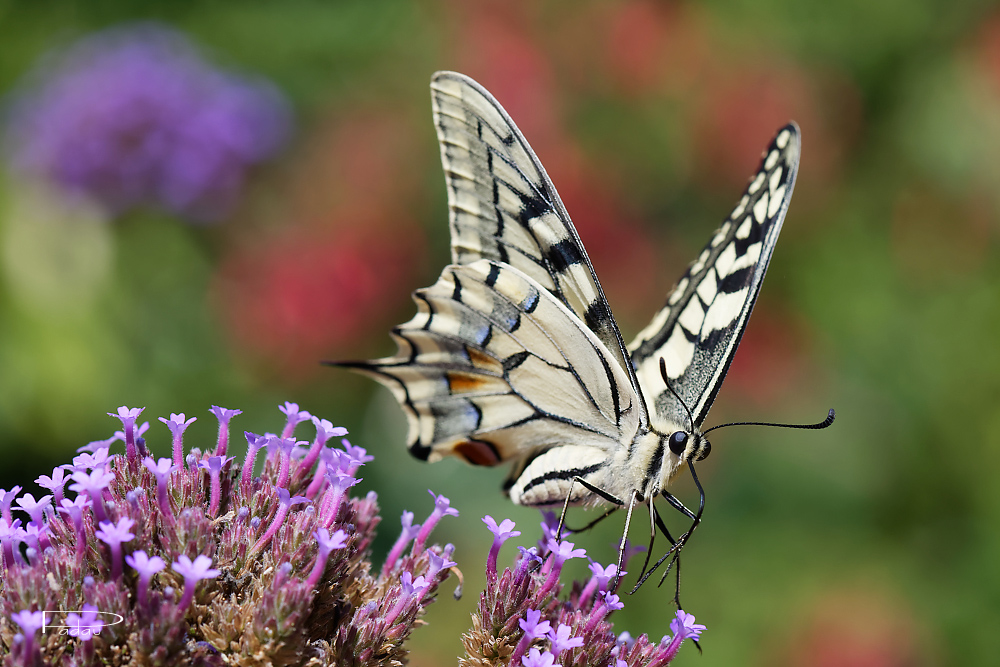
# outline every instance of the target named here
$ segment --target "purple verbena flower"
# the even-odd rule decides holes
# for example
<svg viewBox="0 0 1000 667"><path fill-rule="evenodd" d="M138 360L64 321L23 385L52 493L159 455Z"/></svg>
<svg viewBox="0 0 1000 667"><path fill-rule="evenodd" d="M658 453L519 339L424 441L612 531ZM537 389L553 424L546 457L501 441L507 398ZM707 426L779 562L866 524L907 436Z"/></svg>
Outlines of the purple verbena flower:
<svg viewBox="0 0 1000 667"><path fill-rule="evenodd" d="M109 447L100 447L94 453L85 452L74 458L70 469L83 472L99 468L104 469L115 459L115 455L109 455Z"/></svg>
<svg viewBox="0 0 1000 667"><path fill-rule="evenodd" d="M185 414L181 413L177 414L171 413L169 420L160 416L159 420L168 427L172 435L172 444L173 464L182 468L184 460L183 445L183 435L185 431L198 418L192 417L185 421Z"/></svg>
<svg viewBox="0 0 1000 667"><path fill-rule="evenodd" d="M137 586L137 604L142 607L146 606L148 599L148 590L151 579L158 572L164 569L166 565L165 560L158 556L149 557L146 552L142 550L138 550L125 557L125 562L131 567L137 571L139 580Z"/></svg>
<svg viewBox="0 0 1000 667"><path fill-rule="evenodd" d="M530 653L522 658L522 663L523 667L552 667L555 659L555 655L548 651L540 652L538 648L531 648Z"/></svg>
<svg viewBox="0 0 1000 667"><path fill-rule="evenodd" d="M14 566L16 553L17 560L21 558L19 548L20 544L23 540L23 531L20 527L22 523L20 519L9 521L3 517L0 521L0 544L3 550L3 562L5 567L9 568Z"/></svg>
<svg viewBox="0 0 1000 667"><path fill-rule="evenodd" d="M399 596L395 604L386 615L384 621L386 625L392 625L407 606L414 603L419 603L424 594L431 585L422 575L414 578L410 572L404 571L400 576L400 589Z"/></svg>
<svg viewBox="0 0 1000 667"><path fill-rule="evenodd" d="M0 516L11 524L13 520L10 507L12 503L23 488L20 486L15 486L9 491L0 488Z"/></svg>
<svg viewBox="0 0 1000 667"><path fill-rule="evenodd" d="M545 582L540 591L540 596L546 595L555 585L561 573L562 567L566 560L585 557L586 553L585 549L574 549L574 543L564 541L556 542L553 537L548 543L550 553L542 570L547 574Z"/></svg>
<svg viewBox="0 0 1000 667"><path fill-rule="evenodd" d="M197 583L203 579L216 578L222 571L211 568L212 559L204 555L199 555L193 562L185 555L181 555L171 566L173 570L183 576L185 582L184 591L178 605L179 609L187 609L193 599Z"/></svg>
<svg viewBox="0 0 1000 667"><path fill-rule="evenodd" d="M78 493L86 493L92 501L92 508L99 523L108 519L103 500L103 492L114 479L115 475L99 467L89 474L82 472L75 472L71 477L74 482L69 488Z"/></svg>
<svg viewBox="0 0 1000 667"><path fill-rule="evenodd" d="M210 410L216 417L219 423L219 427L217 445L215 452L215 456L224 456L227 450L229 437L229 423L233 417L242 414L242 411L237 409L228 409L217 406L213 406Z"/></svg>
<svg viewBox="0 0 1000 667"><path fill-rule="evenodd" d="M319 548L317 555L316 561L310 574L306 581L307 586L313 587L317 584L325 569L329 554L332 550L343 548L347 545L348 539L347 533L343 530L337 530L332 536L326 528L320 528L315 534Z"/></svg>
<svg viewBox="0 0 1000 667"><path fill-rule="evenodd" d="M312 416L308 411L299 411L299 404L286 401L283 406L279 406L279 410L286 415L286 422L281 434L282 438L291 438L297 424L312 418Z"/></svg>
<svg viewBox="0 0 1000 667"><path fill-rule="evenodd" d="M82 640L89 641L92 639L93 635L99 633L104 626L104 623L98 619L98 608L90 604L84 604L82 608L82 614L70 613L65 617L68 635Z"/></svg>
<svg viewBox="0 0 1000 667"><path fill-rule="evenodd" d="M267 544L285 520L290 509L294 505L304 503L310 503L309 499L303 496L297 496L291 497L287 489L279 487L274 487L278 497L279 507L271 523L266 531L257 541L248 553L248 556L252 556L260 552Z"/></svg>
<svg viewBox="0 0 1000 667"><path fill-rule="evenodd" d="M230 462L234 460L234 457L212 456L205 460L199 461L198 466L202 469L208 470L210 475L210 496L209 515L213 517L218 516L219 507L221 499L221 474L223 470Z"/></svg>
<svg viewBox="0 0 1000 667"><path fill-rule="evenodd" d="M583 645L583 637L571 637L572 629L569 625L560 624L557 629L549 629L548 637L552 645L552 651L558 658L558 654L565 650L579 647Z"/></svg>
<svg viewBox="0 0 1000 667"><path fill-rule="evenodd" d="M278 474L275 483L276 486L287 486L289 480L292 451L297 445L295 438L281 438L273 434L269 434L267 439L268 457L277 459L278 465Z"/></svg>
<svg viewBox="0 0 1000 667"><path fill-rule="evenodd" d="M533 640L544 638L550 632L551 626L548 620L541 621L541 610L527 609L524 619L519 619L518 623L523 633L512 654L509 664L516 665L520 662Z"/></svg>
<svg viewBox="0 0 1000 667"><path fill-rule="evenodd" d="M347 490L362 481L338 469L326 468L326 478L329 485L324 493L323 500L319 515L321 520L325 525L329 525L335 520Z"/></svg>
<svg viewBox="0 0 1000 667"><path fill-rule="evenodd" d="M61 467L57 467L53 469L51 476L43 475L39 476L35 481L41 487L52 492L54 505L58 505L63 500L64 488L69 479L65 474L65 469Z"/></svg>
<svg viewBox="0 0 1000 667"><path fill-rule="evenodd" d="M123 516L114 524L106 521L101 523L99 529L94 532L96 537L109 545L112 553L111 561L112 565L112 578L117 579L122 575L122 558L121 543L131 541L136 536L130 531L135 523L132 519Z"/></svg>
<svg viewBox="0 0 1000 667"><path fill-rule="evenodd" d="M515 524L511 519L504 519L499 526L491 515L487 515L482 519L494 536L493 542L487 560L487 575L493 578L497 578L497 558L501 547L506 540L512 537L521 535L521 532L514 530Z"/></svg>
<svg viewBox="0 0 1000 667"><path fill-rule="evenodd" d="M152 457L146 457L143 461L143 465L156 477L157 483L157 504L164 519L169 526L175 524L175 519L168 494L168 487L170 474L182 468L167 458L161 458L154 464Z"/></svg>
<svg viewBox="0 0 1000 667"><path fill-rule="evenodd" d="M592 576L581 593L580 598L581 602L589 601L593 597L596 592L606 590L608 583L617 575L617 565L613 563L605 567L596 562L591 562L589 566ZM624 571L621 574L622 578L628 572Z"/></svg>
<svg viewBox="0 0 1000 667"><path fill-rule="evenodd" d="M137 435L135 431L135 424L138 417L145 408L129 408L125 406L118 407L117 413L107 413L109 416L117 418L122 422L124 437L126 445L126 459L130 465L134 465L137 460L138 453L136 447L135 440Z"/></svg>
<svg viewBox="0 0 1000 667"><path fill-rule="evenodd" d="M543 550L551 540L560 541L562 535L558 535L560 519L558 515L550 510L541 510L542 518L541 526L543 535L539 542L539 551ZM568 534L571 532L563 525L561 533Z"/></svg>
<svg viewBox="0 0 1000 667"><path fill-rule="evenodd" d="M401 516L402 529L394 545L387 556L382 569L383 573L389 572L393 568L407 546L415 537L420 532L421 524L413 524L414 513L410 511L404 511Z"/></svg>
<svg viewBox="0 0 1000 667"><path fill-rule="evenodd" d="M687 613L682 610L677 610L675 619L671 621L670 626L671 631L677 636L682 636L681 639L687 639L698 640L702 632L706 630L705 625L695 623L695 616Z"/></svg>
<svg viewBox="0 0 1000 667"><path fill-rule="evenodd" d="M11 615L11 619L21 627L24 639L24 644L21 649L21 655L25 657L33 656L25 660L26 663L34 660L33 654L35 650L34 643L34 639L37 632L45 627L45 621L44 612L38 611L23 610Z"/></svg>
<svg viewBox="0 0 1000 667"><path fill-rule="evenodd" d="M624 604L620 600L619 596L609 591L603 591L599 596L599 601L592 610L588 621L584 631L586 633L592 632L597 626L610 613L624 608Z"/></svg>
<svg viewBox="0 0 1000 667"><path fill-rule="evenodd" d="M442 556L435 553L430 553L428 567L425 577L429 580L433 580L439 572L446 570L457 565L457 563L450 560L448 550L449 546L453 552L453 545L447 545L445 548L446 553Z"/></svg>
<svg viewBox="0 0 1000 667"><path fill-rule="evenodd" d="M242 492L247 495L250 491L250 486L256 455L260 448L264 446L267 442L267 436L259 436L245 430L244 434L248 443L248 447L242 471L240 483Z"/></svg>
<svg viewBox="0 0 1000 667"><path fill-rule="evenodd" d="M33 495L29 493L25 493L24 495L17 499L17 503L21 510L29 514L33 523L40 525L44 524L44 513L45 509L51 506L52 496L48 495L43 496L36 501Z"/></svg>
<svg viewBox="0 0 1000 667"><path fill-rule="evenodd" d="M34 78L35 87L25 87L14 105L8 132L12 150L11 160L16 171L46 178L76 193L86 194L117 213L143 204L162 207L196 221L213 221L222 218L236 202L249 168L276 152L288 134L290 115L287 103L272 85L221 71L208 65L183 33L155 24L137 24L100 31L75 43L54 58L50 56Z"/></svg>
<svg viewBox="0 0 1000 667"><path fill-rule="evenodd" d="M82 557L86 550L86 533L83 521L83 510L91 506L92 503L87 495L79 493L73 501L64 498L60 503L59 512L69 516L75 530L76 540L76 552L78 556Z"/></svg>
<svg viewBox="0 0 1000 667"><path fill-rule="evenodd" d="M442 495L438 496L431 490L427 491L434 499L435 507L428 519L423 523L420 531L417 535L414 545L414 551L422 551L425 543L430 534L442 517L447 516L459 516L458 510L450 507L450 500L446 497Z"/></svg>
<svg viewBox="0 0 1000 667"><path fill-rule="evenodd" d="M691 639L695 641L699 639L701 634L706 628L706 626L694 623L696 617L681 610L677 610L675 619L671 621L670 628L674 635L673 637L661 652L660 658L661 664L665 664L674 658L680 646L685 639Z"/></svg>
<svg viewBox="0 0 1000 667"><path fill-rule="evenodd" d="M347 429L340 427L334 427L330 421L313 416L310 416L311 420L316 428L316 435L308 452L300 463L300 469L306 471L310 470L324 448L327 441L332 437L346 435Z"/></svg>

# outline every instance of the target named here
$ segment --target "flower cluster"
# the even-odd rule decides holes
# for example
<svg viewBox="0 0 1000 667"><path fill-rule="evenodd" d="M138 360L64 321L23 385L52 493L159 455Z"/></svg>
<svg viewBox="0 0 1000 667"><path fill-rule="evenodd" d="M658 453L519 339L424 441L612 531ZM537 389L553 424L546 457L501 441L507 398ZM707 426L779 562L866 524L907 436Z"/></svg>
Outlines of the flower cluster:
<svg viewBox="0 0 1000 667"><path fill-rule="evenodd" d="M505 520L498 524L490 515L482 519L495 537L487 559L487 588L481 595L477 611L473 617L473 628L462 637L467 656L459 662L461 667L551 667L556 664L580 667L662 667L673 659L684 639L697 640L705 629L704 625L696 624L694 616L679 610L670 625L673 636L664 636L659 643L651 643L645 634L634 640L626 632L616 637L608 619L611 614L625 606L615 591L620 578L615 564L606 567L594 562L590 563L591 577L587 582L574 582L566 599L558 598L563 588L560 577L566 560L585 557L585 549L576 549L574 543L558 539L554 515L547 512L542 527L544 536L538 547L521 547L513 568L506 568L502 574L497 571L497 557L505 540L521 535L512 520Z"/></svg>
<svg viewBox="0 0 1000 667"><path fill-rule="evenodd" d="M123 426L112 438L82 447L79 456L36 481L47 493L38 498L18 487L0 491L0 647L5 665L292 664L398 665L406 661L405 640L453 567L451 546L427 545L431 532L444 516L457 514L445 497L434 496L434 509L423 525L414 525L412 512L404 514L402 535L378 574L373 573L368 553L379 518L375 492L360 498L350 495L360 468L372 458L344 438L346 431L287 402L281 434L245 434L249 447L241 466L229 455L230 421L241 411L212 407L219 424L218 437L205 450L184 448L184 431L194 420L177 413L161 419L171 431L172 458L153 458L143 437L149 423L138 424L142 409L120 408L114 415ZM317 431L311 441L296 440L296 427L310 420ZM263 474L254 476L255 461L264 452ZM124 453L110 454L117 442L124 442Z"/></svg>
<svg viewBox="0 0 1000 667"><path fill-rule="evenodd" d="M91 197L116 213L141 205L154 205L197 221L213 221L225 215L235 202L249 167L266 159L282 145L288 133L290 115L284 98L268 83L228 74L210 66L182 34L151 23L110 29L85 38L45 62L14 102L7 130L12 167L19 172L42 177L74 192Z"/></svg>

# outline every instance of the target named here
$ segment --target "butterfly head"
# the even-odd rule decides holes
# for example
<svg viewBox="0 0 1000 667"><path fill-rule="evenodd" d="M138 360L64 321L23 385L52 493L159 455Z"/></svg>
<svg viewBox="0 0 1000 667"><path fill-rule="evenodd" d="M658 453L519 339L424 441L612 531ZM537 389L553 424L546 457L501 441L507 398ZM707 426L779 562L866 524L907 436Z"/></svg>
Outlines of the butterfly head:
<svg viewBox="0 0 1000 667"><path fill-rule="evenodd" d="M711 443L700 433L696 432L692 433L682 430L677 430L670 434L667 439L670 451L679 458L684 461L701 461L708 457L711 451Z"/></svg>

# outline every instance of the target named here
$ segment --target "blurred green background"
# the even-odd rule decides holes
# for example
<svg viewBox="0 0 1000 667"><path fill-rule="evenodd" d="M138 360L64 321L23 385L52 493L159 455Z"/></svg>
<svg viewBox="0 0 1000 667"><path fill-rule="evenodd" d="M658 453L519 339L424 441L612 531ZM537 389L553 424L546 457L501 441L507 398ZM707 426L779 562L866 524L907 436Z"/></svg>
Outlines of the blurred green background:
<svg viewBox="0 0 1000 667"><path fill-rule="evenodd" d="M0 0L0 92L10 105L43 79L38 62L96 31L151 19L186 34L213 67L267 79L286 96L295 120L282 151L252 166L234 204L213 224L194 224L168 207L138 206L113 213L66 198L9 168L0 190L0 486L24 485L118 427L105 413L120 405L145 406L152 450L167 453L170 433L155 418L183 411L200 419L188 432L188 447L215 437L210 404L242 409L233 432L280 430L285 399L351 430L351 440L375 454L360 489L378 491L384 511L376 563L395 537L401 510L431 511L427 487L450 497L462 516L444 521L435 537L453 543L468 584L461 602L443 594L412 641L414 665L453 664L476 601L490 535L479 519L485 514L516 519L526 546L538 538L537 513L513 507L498 492L503 472L449 462L428 466L405 455L402 416L389 394L371 382L316 362L391 353L387 329L411 316L410 290L432 283L448 258L445 192L430 115L428 79L436 69L456 69L477 78L504 104L546 165L586 244L626 339L636 334L731 207L774 130L790 118L802 126L803 154L795 196L758 306L708 425L739 419L819 421L831 405L839 411L835 427L818 433L746 428L719 432L701 472L708 496L705 523L684 553L683 604L706 626L703 657L686 647L676 665L994 665L1000 652L1000 359L997 336L1000 319L1000 7L988 2L721 0L700 3L596 0L554 1L127 2L123 0L59 3ZM644 587L616 617L616 630L663 635L673 612L668 585ZM611 562L619 517L576 539L598 561ZM677 493L696 503L688 484Z"/></svg>

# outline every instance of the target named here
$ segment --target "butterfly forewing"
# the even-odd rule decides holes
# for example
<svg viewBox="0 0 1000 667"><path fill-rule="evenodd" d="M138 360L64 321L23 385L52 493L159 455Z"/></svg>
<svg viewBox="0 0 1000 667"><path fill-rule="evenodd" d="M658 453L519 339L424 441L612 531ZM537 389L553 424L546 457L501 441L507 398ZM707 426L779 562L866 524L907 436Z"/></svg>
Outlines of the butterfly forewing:
<svg viewBox="0 0 1000 667"><path fill-rule="evenodd" d="M392 332L400 348L397 356L354 365L389 386L403 406L409 421L409 447L417 457L434 460L449 454L459 455L473 463L490 465L565 443L586 443L609 450L631 441L638 429L638 396L632 389L630 379L596 335L547 290L512 266L480 259L468 265L448 265L435 285L415 292L418 315Z"/></svg>
<svg viewBox="0 0 1000 667"><path fill-rule="evenodd" d="M437 72L432 79L431 86L434 115L448 190L453 263L464 264L483 258L507 264L523 272L553 294L596 334L635 385L622 339L583 246L558 195L541 164L509 116L488 91L468 77L452 72ZM645 405L638 406L642 418L645 422Z"/></svg>
<svg viewBox="0 0 1000 667"><path fill-rule="evenodd" d="M792 192L799 162L800 142L798 126L791 122L779 131L763 154L758 171L752 176L740 201L669 295L666 304L628 347L641 389L656 416L680 425L688 422L685 404L693 415L696 428L702 424L721 385L747 323L776 243ZM672 388L684 405L665 386L658 367L662 357Z"/></svg>

